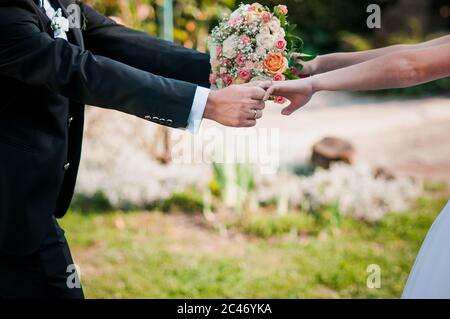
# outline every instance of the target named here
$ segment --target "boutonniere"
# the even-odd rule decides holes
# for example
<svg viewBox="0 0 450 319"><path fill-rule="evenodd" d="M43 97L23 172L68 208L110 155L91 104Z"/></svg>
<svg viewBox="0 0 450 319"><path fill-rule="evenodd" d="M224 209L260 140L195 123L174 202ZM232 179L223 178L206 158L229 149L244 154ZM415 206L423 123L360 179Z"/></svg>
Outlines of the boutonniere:
<svg viewBox="0 0 450 319"><path fill-rule="evenodd" d="M54 38L61 38L67 40L67 36L66 34L69 30L69 20L62 15L62 11L60 7L55 13L52 19L51 23L51 27L54 32Z"/></svg>

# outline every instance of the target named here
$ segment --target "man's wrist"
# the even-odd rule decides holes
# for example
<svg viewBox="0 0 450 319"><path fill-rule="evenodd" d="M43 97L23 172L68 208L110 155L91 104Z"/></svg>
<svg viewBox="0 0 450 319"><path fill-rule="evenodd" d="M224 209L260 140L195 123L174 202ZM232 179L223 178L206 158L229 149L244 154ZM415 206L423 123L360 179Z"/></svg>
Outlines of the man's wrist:
<svg viewBox="0 0 450 319"><path fill-rule="evenodd" d="M218 91L211 90L208 96L205 109L203 116L203 118L214 120L215 118L217 103L216 103Z"/></svg>
<svg viewBox="0 0 450 319"><path fill-rule="evenodd" d="M196 134L200 129L201 123L203 118L206 105L210 90L209 89L198 86L195 93L192 105L190 114L189 115L187 128L191 133Z"/></svg>

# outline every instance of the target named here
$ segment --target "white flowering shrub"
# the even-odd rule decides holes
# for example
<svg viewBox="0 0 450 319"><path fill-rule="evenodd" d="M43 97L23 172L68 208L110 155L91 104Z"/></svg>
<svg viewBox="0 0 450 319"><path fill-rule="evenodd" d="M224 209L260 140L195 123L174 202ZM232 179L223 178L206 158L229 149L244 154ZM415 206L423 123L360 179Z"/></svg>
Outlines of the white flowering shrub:
<svg viewBox="0 0 450 319"><path fill-rule="evenodd" d="M335 164L328 170L318 169L312 176L304 177L289 175L269 180L262 179L258 189L259 199L263 201L280 198L287 198L290 204L310 212L317 212L326 207L337 205L340 214L371 221L379 220L388 212L397 212L406 210L414 198L420 194L420 188L412 179L404 178L389 180L382 178L375 178L370 168L366 166L352 166L344 164Z"/></svg>
<svg viewBox="0 0 450 319"><path fill-rule="evenodd" d="M75 192L90 196L101 191L113 206L119 208L125 206L144 207L155 202L169 198L172 194L183 191L193 186L202 193L208 188L208 184L215 176L213 167L209 164L183 164L175 163L163 165L154 158L142 142L154 143L154 133L156 126L149 125L144 121L116 112L106 112L102 110L89 109L86 136L83 147L83 153L77 185ZM279 214L287 213L289 209L300 209L311 212L320 212L323 208L331 206L338 207L340 214L368 220L376 220L382 217L386 212L406 210L413 199L419 195L420 189L412 180L405 178L390 180L374 177L369 167L335 164L328 170L316 170L312 176L299 176L286 172L269 175L256 174L257 170L253 166L224 165L226 181L222 187L224 192L222 201L237 210L242 206L251 206L257 209L258 203L274 203ZM251 199L252 205L248 203Z"/></svg>
<svg viewBox="0 0 450 319"><path fill-rule="evenodd" d="M154 135L157 126L118 112L100 110L92 108L88 110L87 119L87 128L83 145L83 151L79 175L77 181L76 192L90 196L98 192L102 192L114 207L119 208L130 205L138 207L144 207L159 200L165 199L174 193L182 191L194 185L198 188L206 188L211 175L207 173L209 168L207 165L197 164L187 164L183 165L171 163L164 165L155 159L148 150L145 143L156 143Z"/></svg>

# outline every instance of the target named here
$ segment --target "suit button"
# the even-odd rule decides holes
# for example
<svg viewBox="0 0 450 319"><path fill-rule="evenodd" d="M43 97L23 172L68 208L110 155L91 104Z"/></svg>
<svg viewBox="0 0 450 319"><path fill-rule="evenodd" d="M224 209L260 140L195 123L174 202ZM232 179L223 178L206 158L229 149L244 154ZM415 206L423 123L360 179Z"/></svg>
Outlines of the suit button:
<svg viewBox="0 0 450 319"><path fill-rule="evenodd" d="M64 166L64 170L67 171L70 167L70 163L66 163Z"/></svg>
<svg viewBox="0 0 450 319"><path fill-rule="evenodd" d="M68 126L70 127L71 124L74 118L72 117L71 116L68 120Z"/></svg>

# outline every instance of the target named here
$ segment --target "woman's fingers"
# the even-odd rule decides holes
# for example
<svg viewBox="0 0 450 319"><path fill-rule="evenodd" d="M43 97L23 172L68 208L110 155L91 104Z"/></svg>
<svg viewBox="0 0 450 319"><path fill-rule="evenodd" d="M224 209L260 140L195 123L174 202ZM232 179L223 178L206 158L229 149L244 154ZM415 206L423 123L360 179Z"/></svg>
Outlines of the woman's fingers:
<svg viewBox="0 0 450 319"><path fill-rule="evenodd" d="M252 86L259 87L265 90L271 86L272 85L272 81L270 80L266 80L268 81L257 81L249 82L245 84L242 85L247 86Z"/></svg>
<svg viewBox="0 0 450 319"><path fill-rule="evenodd" d="M283 108L281 112L282 115L289 115L293 113L297 108L294 104L290 103L287 107Z"/></svg>
<svg viewBox="0 0 450 319"><path fill-rule="evenodd" d="M254 100L261 101L264 97L266 92L265 89L264 89L260 87L251 87L253 88L249 88L249 97Z"/></svg>
<svg viewBox="0 0 450 319"><path fill-rule="evenodd" d="M276 89L275 85L272 86L265 91L265 94L263 98L263 101L267 101L274 92Z"/></svg>

